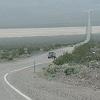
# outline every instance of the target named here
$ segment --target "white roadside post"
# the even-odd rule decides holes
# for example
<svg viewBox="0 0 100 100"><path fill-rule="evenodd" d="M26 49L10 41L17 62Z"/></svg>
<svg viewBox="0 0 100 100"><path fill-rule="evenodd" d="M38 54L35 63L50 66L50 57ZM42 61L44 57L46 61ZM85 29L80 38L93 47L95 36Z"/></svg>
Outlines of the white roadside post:
<svg viewBox="0 0 100 100"><path fill-rule="evenodd" d="M36 71L36 65L35 56L34 59L34 74Z"/></svg>

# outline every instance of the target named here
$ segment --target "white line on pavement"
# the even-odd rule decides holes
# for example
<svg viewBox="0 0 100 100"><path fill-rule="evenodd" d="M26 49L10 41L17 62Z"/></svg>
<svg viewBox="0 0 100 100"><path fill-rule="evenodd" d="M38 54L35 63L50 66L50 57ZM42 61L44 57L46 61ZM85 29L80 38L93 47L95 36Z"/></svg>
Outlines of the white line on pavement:
<svg viewBox="0 0 100 100"><path fill-rule="evenodd" d="M27 100L32 100L32 99L24 94L16 88L11 84L9 83L7 79L8 73L6 73L4 77L4 79L7 84L8 85L15 91L22 96Z"/></svg>
<svg viewBox="0 0 100 100"><path fill-rule="evenodd" d="M14 87L7 79L7 77L10 74L18 71L20 71L33 66L24 67L24 68L16 69L17 70L11 71L10 73L7 73L4 75L4 80L10 88L10 87L19 94L24 97L26 100L33 100L29 97L25 95L24 93L21 92L21 91ZM83 42L78 43L78 44L74 45L74 48L89 42L90 41L90 38L88 39L88 34L86 40ZM43 63L40 63L36 65L43 64ZM44 62L45 63L45 62ZM46 62L47 63L47 62Z"/></svg>
<svg viewBox="0 0 100 100"><path fill-rule="evenodd" d="M19 90L12 85L7 79L7 76L12 73L26 69L30 67L31 67L33 66L28 66L23 68L17 69L16 70L9 72L11 73L6 73L4 76L4 80L9 87L11 88L23 97L27 100L33 100L31 98L27 96ZM38 63L37 65L44 64L42 63ZM46 63L47 63L47 62L46 61Z"/></svg>

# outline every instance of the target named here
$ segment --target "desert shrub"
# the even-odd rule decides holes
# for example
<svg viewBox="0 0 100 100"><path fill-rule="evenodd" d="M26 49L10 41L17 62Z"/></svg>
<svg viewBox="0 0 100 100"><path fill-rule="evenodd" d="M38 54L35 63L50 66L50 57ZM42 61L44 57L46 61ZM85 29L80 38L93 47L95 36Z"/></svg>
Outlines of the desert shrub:
<svg viewBox="0 0 100 100"><path fill-rule="evenodd" d="M55 60L53 62L54 64L59 65L63 65L63 64L71 62L73 58L72 54L69 54L67 53L59 57Z"/></svg>
<svg viewBox="0 0 100 100"><path fill-rule="evenodd" d="M75 74L75 68L66 68L64 72L67 76L68 75Z"/></svg>
<svg viewBox="0 0 100 100"><path fill-rule="evenodd" d="M13 60L13 57L9 57L6 59L10 60Z"/></svg>
<svg viewBox="0 0 100 100"><path fill-rule="evenodd" d="M9 55L10 54L6 51L1 54L1 59L7 59Z"/></svg>
<svg viewBox="0 0 100 100"><path fill-rule="evenodd" d="M64 72L66 76L67 75L76 74L80 72L80 67L78 66L70 66L66 68L65 68Z"/></svg>
<svg viewBox="0 0 100 100"><path fill-rule="evenodd" d="M56 74L56 72L59 72L61 68L59 68L61 67L53 64L50 64L46 70L49 74Z"/></svg>
<svg viewBox="0 0 100 100"><path fill-rule="evenodd" d="M72 65L66 64L62 65L58 65L50 64L48 67L44 68L43 69L45 75L48 76L53 77L57 75L55 74L62 72L60 73L65 73L65 75L68 75L75 74L79 73L82 67L79 65L74 64Z"/></svg>
<svg viewBox="0 0 100 100"><path fill-rule="evenodd" d="M94 58L90 51L90 49L92 46L92 44L90 43L86 43L88 44L85 44L81 46L76 48L72 54L65 53L65 54L61 56L56 59L55 59L53 63L57 65L62 65L68 63L82 63L92 61L90 60L95 59L95 56Z"/></svg>

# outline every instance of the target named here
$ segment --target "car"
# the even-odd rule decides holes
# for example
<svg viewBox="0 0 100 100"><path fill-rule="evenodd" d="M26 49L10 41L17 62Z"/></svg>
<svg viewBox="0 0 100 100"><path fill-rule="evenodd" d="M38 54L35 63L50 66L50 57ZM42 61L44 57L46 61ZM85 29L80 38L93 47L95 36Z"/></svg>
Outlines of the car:
<svg viewBox="0 0 100 100"><path fill-rule="evenodd" d="M56 57L56 53L54 52L49 52L48 55L48 59L51 59L49 58L55 59Z"/></svg>

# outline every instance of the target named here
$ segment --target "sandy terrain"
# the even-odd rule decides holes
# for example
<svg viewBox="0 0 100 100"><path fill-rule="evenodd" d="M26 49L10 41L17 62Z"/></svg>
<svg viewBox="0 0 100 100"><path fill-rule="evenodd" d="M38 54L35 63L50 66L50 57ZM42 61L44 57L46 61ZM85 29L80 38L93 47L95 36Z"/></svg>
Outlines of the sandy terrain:
<svg viewBox="0 0 100 100"><path fill-rule="evenodd" d="M30 97L33 99L31 100L100 100L100 91L95 91L89 88L81 87L78 86L78 87L71 85L65 84L60 82L52 81L44 79L43 79L39 77L35 74L33 72L33 68L29 68L27 69L26 69L22 71L20 71L16 73L16 72L11 75L9 75L8 80L16 87L22 91ZM45 65L39 65L43 67ZM39 67L38 65L37 67Z"/></svg>
<svg viewBox="0 0 100 100"><path fill-rule="evenodd" d="M46 36L61 35L70 35L81 34L85 34L86 27L59 27L57 28L32 28L18 29L0 29L0 37L20 37L35 36ZM100 26L94 26L93 29L93 33L100 33Z"/></svg>
<svg viewBox="0 0 100 100"><path fill-rule="evenodd" d="M37 75L38 74L33 73L33 67L31 67L23 70L13 71L13 73L9 73L8 77L7 78L8 81L15 87L19 90L21 91L28 96L32 98L32 100L100 100L100 91L96 91L90 88L88 88L77 86L70 85L60 82L52 81L41 78ZM49 59L44 59L42 58L47 58L47 52L46 54L39 56L37 60L36 58L36 62L40 62L44 63L45 62L49 62L47 63L52 62L47 60ZM42 65L40 65L36 66L38 70L35 71L40 71L42 67L46 66L46 64ZM26 62L26 65L30 62L31 65L32 58L31 60L30 58L28 63L28 59L25 63L25 61L22 63L20 64L24 66L25 64ZM71 52L73 47L70 47L70 49L68 49L68 46L66 50ZM58 50L55 50L59 52L57 53L61 55L61 53L59 53L62 49L62 48ZM7 66L9 67L8 64Z"/></svg>

